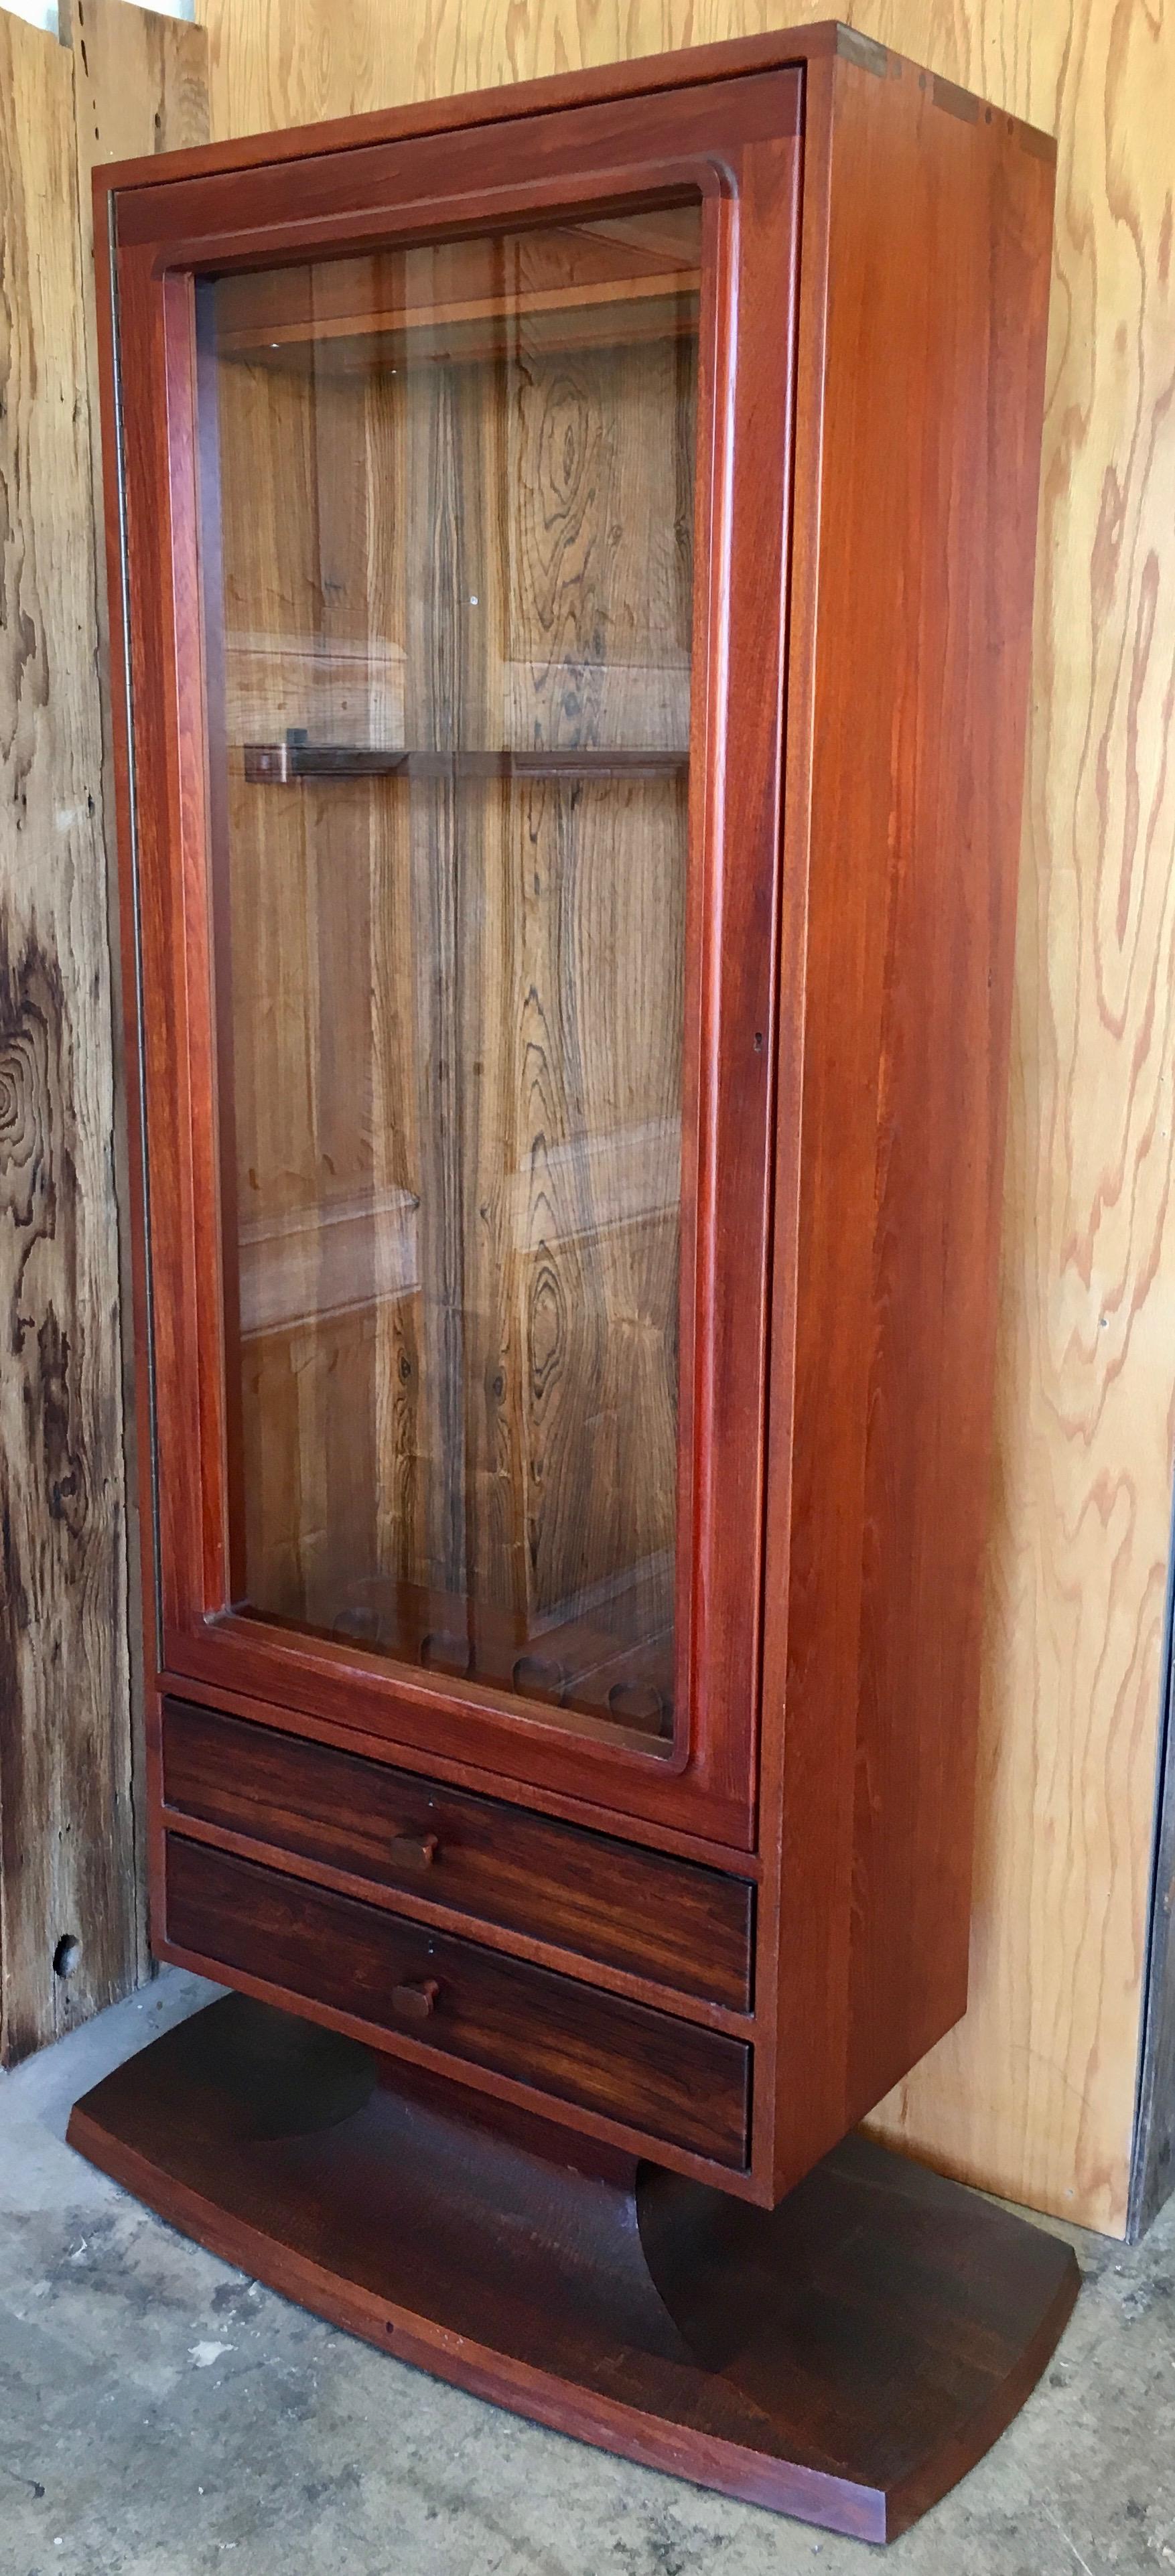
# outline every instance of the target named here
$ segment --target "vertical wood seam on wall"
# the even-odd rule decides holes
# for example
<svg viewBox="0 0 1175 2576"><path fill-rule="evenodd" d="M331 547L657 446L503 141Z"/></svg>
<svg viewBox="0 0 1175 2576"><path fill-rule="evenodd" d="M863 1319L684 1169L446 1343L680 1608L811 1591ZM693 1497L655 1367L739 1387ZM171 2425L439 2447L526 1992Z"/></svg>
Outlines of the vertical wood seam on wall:
<svg viewBox="0 0 1175 2576"><path fill-rule="evenodd" d="M95 515L95 536L91 554L93 662L99 702L102 781L100 810L110 911L105 948L110 1045L113 1082L114 1225L118 1282L122 1387L120 1447L124 1500L124 1544L121 1587L128 1653L130 1863L133 1874L132 1958L125 1963L127 1983L139 1983L152 1969L146 1937L146 1838L141 1796L143 1679L134 1462L135 1398L129 1232L129 1171L125 1130L125 1081L121 1072L123 1005L119 942L115 931L118 890L110 698L109 627L106 606L102 542L102 467L100 429L95 387L95 284L89 211L83 200L83 156L78 148L72 162L74 218L78 241L89 394L86 410L86 437ZM70 52L75 135L80 137L82 106L79 76L80 32L67 0L60 0L59 40Z"/></svg>
<svg viewBox="0 0 1175 2576"><path fill-rule="evenodd" d="M207 43L202 30L123 0L62 0L62 36L72 44L77 144L77 219L81 246L90 402L89 424L95 520L95 627L102 707L104 802L112 931L110 944L123 1366L123 1464L127 1505L127 1577L131 1688L131 1799L136 1879L135 1931L138 1974L152 1970L147 1933L146 1819L143 1795L145 1682L137 1406L130 1204L133 1157L128 1132L128 1091L123 1049L125 1010L123 947L118 935L119 857L117 842L113 712L110 693L110 623L104 543L102 417L97 368L97 314L91 182L98 163L204 141L208 132ZM134 779L128 772L126 787L130 829L134 832ZM130 741L129 672L125 723ZM148 1635L157 1627L154 1615L145 1622ZM138 946L137 898L133 948Z"/></svg>
<svg viewBox="0 0 1175 2576"><path fill-rule="evenodd" d="M1175 1943L1175 1635L1175 1497L1164 1621L1165 1636L1155 1788L1155 1816L1148 1904L1144 1983L1126 2237L1134 2243L1145 2233L1175 2182Z"/></svg>

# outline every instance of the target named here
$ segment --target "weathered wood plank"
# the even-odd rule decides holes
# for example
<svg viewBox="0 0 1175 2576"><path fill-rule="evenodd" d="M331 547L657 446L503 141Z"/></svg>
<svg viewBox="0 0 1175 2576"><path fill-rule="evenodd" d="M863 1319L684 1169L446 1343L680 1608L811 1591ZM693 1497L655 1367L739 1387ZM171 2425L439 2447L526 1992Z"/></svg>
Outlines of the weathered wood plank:
<svg viewBox="0 0 1175 2576"><path fill-rule="evenodd" d="M11 2063L127 1988L147 1965L134 1810L119 1236L111 1211L126 1198L125 1152L117 1105L104 820L110 810L98 673L105 631L97 525L88 165L103 150L120 153L198 139L207 126L195 99L203 33L98 0L87 0L86 60L77 9L74 51L0 12L0 170L5 210L0 317L0 1298L4 1354L0 1385L0 2059ZM74 1938L81 1953L68 1981L53 1972L58 1943Z"/></svg>
<svg viewBox="0 0 1175 2576"><path fill-rule="evenodd" d="M103 832L101 723L95 670L96 568L77 203L72 60L53 40L0 14L0 165L5 203L0 314L0 1305L0 1520L4 1536L0 1617L0 2058L11 2063L126 1988L136 1975L138 1932L130 1751L124 1486L109 967ZM82 1946L70 1979L54 1974L55 1946L72 1935Z"/></svg>
<svg viewBox="0 0 1175 2576"><path fill-rule="evenodd" d="M104 506L91 179L96 165L129 155L175 149L207 139L210 125L205 30L118 0L60 0L61 40L70 42L73 71L78 217L97 574L95 593L103 759L102 803L112 933L109 946L113 1028L114 1148L119 1207L126 1209L133 1184L127 1120L127 1089L122 1034L125 1019L118 920L118 857L115 812L108 606L103 525ZM118 1234L127 1536L128 1628L133 1774L141 1775L144 1675L135 1370L133 1365L134 1305L129 1224L123 1221ZM137 1963L140 1975L149 1969L144 1895L138 1902ZM140 1889L145 1887L142 1804L136 1800L136 1873Z"/></svg>

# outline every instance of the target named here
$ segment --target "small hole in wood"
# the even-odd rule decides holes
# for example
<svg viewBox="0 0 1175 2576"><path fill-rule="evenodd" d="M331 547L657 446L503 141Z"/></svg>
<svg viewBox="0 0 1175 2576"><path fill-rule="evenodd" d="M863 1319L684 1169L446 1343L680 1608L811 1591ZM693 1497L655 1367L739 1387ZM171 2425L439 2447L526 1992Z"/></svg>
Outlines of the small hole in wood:
<svg viewBox="0 0 1175 2576"><path fill-rule="evenodd" d="M65 1934L57 1941L53 1956L54 1973L63 1980L72 1976L80 1963L82 1952L81 1940L75 1934Z"/></svg>

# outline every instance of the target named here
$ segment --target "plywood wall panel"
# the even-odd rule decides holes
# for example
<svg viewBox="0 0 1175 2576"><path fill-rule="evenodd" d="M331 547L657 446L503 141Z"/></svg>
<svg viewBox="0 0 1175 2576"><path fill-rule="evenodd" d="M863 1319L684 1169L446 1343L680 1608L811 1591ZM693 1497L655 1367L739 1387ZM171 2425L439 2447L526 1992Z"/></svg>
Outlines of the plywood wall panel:
<svg viewBox="0 0 1175 2576"><path fill-rule="evenodd" d="M861 29L1059 134L1057 243L1039 555L1034 691L1019 943L971 2005L967 2019L883 2109L884 2132L975 2181L1114 2232L1125 2226L1150 1858L1175 1386L1171 1301L1175 766L1170 757L1175 678L1175 435L1169 138L1175 113L1175 32L1163 14L1104 0L860 0L844 12ZM379 0L207 0L214 130L220 137L824 17L826 5L764 7L729 0L427 0L393 13Z"/></svg>
<svg viewBox="0 0 1175 2576"><path fill-rule="evenodd" d="M1116 2233L1125 2226L1152 1838L1175 1379L1172 1089L1175 1078L1175 780L1170 767L1175 676L1175 306L1169 259L1175 30L1158 15L1088 0L1082 6L916 7L889 0L869 27L1058 132L1060 147L1049 385L1037 574L1034 699L1023 864L998 1382L997 1471L989 1596L972 2000L967 2019L886 2106L885 2129L956 2172Z"/></svg>

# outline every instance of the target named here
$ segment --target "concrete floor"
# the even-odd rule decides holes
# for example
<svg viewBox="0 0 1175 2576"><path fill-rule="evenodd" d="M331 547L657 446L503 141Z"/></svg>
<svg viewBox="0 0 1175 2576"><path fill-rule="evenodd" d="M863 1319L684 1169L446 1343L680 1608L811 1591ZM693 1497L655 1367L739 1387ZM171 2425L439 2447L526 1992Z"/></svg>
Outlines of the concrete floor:
<svg viewBox="0 0 1175 2576"><path fill-rule="evenodd" d="M246 2576L719 2576L862 2576L882 2555L611 2459L495 2411L329 2329L177 2236L76 2158L62 2142L71 2099L213 1990L170 1970L154 1986L0 2082L0 2576L223 2576L231 2559ZM892 2576L1071 2576L1175 2568L1175 2201L1137 2251L1075 2235L1088 2282L1047 2379L1002 2441L960 2488L884 2556Z"/></svg>

